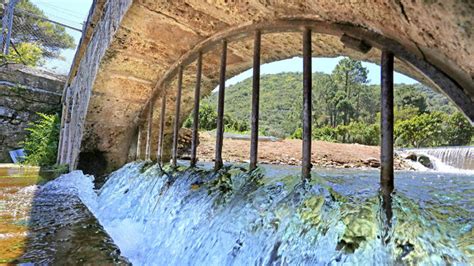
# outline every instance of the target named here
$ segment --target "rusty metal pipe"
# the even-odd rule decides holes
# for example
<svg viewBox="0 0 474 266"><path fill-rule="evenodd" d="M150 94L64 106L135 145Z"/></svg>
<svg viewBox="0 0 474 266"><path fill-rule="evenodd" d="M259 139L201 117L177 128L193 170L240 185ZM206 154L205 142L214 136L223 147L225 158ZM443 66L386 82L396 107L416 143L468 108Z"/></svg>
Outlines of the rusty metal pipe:
<svg viewBox="0 0 474 266"><path fill-rule="evenodd" d="M180 120L179 122L180 112L181 98L182 86L183 68L182 65L179 69L178 76L178 83L176 100L175 111L174 125L173 134L173 139L172 160L172 166L175 167L177 166L177 151L178 147L179 131L179 126Z"/></svg>
<svg viewBox="0 0 474 266"><path fill-rule="evenodd" d="M166 94L163 94L162 99L161 107L160 120L160 127L158 143L157 152L157 161L158 163L162 163L163 149L163 141L165 128L165 123L166 103Z"/></svg>
<svg viewBox="0 0 474 266"><path fill-rule="evenodd" d="M197 159L196 157L198 141L199 118L200 93L201 85L202 63L202 55L201 51L198 55L197 63L196 84L194 96L194 102L193 119L192 132L191 155L191 160L190 164L192 168L196 166Z"/></svg>
<svg viewBox="0 0 474 266"><path fill-rule="evenodd" d="M394 169L393 146L394 142L393 137L394 124L393 101L393 84L394 56L391 52L383 50L381 60L381 172L380 181L382 197L382 206L385 212L385 216L388 226L391 227L392 211L392 200L391 195L394 189Z"/></svg>
<svg viewBox="0 0 474 266"><path fill-rule="evenodd" d="M153 102L150 102L149 107L148 117L147 124L147 133L145 154L145 158L146 160L150 160L151 156L151 138L152 130L153 112Z"/></svg>
<svg viewBox="0 0 474 266"><path fill-rule="evenodd" d="M222 42L222 51L220 69L220 77L218 97L217 123L216 137L215 160L215 165L214 169L218 170L223 167L222 153L224 126L223 120L224 112L225 83L226 73L227 49L227 40L224 39Z"/></svg>
<svg viewBox="0 0 474 266"><path fill-rule="evenodd" d="M303 120L303 131L302 154L302 176L303 180L309 180L311 177L311 170L312 166L311 161L311 142L312 132L311 128L312 124L312 70L311 61L312 57L311 44L311 31L309 28L305 28L303 35Z"/></svg>
<svg viewBox="0 0 474 266"><path fill-rule="evenodd" d="M249 169L250 171L254 170L257 166L258 146L258 139L259 117L259 107L260 85L260 59L261 37L261 33L260 29L255 31L254 42L253 69L253 80L252 103L251 126L251 134L250 157L250 162Z"/></svg>

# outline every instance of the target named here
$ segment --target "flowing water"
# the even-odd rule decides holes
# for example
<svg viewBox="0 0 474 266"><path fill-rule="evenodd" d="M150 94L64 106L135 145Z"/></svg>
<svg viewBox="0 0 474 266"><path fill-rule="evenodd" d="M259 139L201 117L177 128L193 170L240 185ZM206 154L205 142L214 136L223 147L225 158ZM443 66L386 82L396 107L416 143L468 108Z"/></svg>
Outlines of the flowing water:
<svg viewBox="0 0 474 266"><path fill-rule="evenodd" d="M428 148L406 149L402 150L405 152L427 155L431 158L434 164L434 168L437 170L455 171L459 169L470 170L474 170L474 146L456 146L452 147L444 147Z"/></svg>
<svg viewBox="0 0 474 266"><path fill-rule="evenodd" d="M470 174L402 171L396 173L396 192L393 199L394 216L391 228L387 230L382 221L378 188L379 172L372 170L332 170L316 169L311 182L302 184L297 176L300 168L267 166L250 175L238 167L228 167L217 174L209 170L194 170L182 168L178 171L163 172L157 165L148 165L143 162L133 162L113 173L97 195L90 193L81 197L120 248L123 255L136 265L333 265L346 264L369 265L470 265L474 263L474 233L473 229L474 197L474 176ZM73 172L67 177L73 180L85 177L79 172Z"/></svg>
<svg viewBox="0 0 474 266"><path fill-rule="evenodd" d="M265 166L250 174L237 166L228 166L218 173L211 172L211 165L200 165L200 169L189 169L183 166L174 171L142 162L133 162L112 173L103 187L98 191L93 190L93 178L76 171L63 176L37 189L48 192L50 200L40 206L59 206L62 211L50 215L58 217L46 219L44 213L35 215L46 221L34 236L30 261L49 263L53 262L86 263L122 262L108 237L92 219L84 219L84 213L92 212L120 249L122 255L135 265L373 265L474 265L474 174L465 172L457 173L396 171L396 191L394 195L392 227L388 229L382 219L378 189L379 172L375 170L315 169L311 183L301 183L298 175L301 168L284 166ZM20 200L33 187L27 187L1 194ZM76 207L78 196L87 207L86 211ZM73 234L55 233L71 226ZM113 253L114 260L101 260L104 254ZM29 215L21 214L9 221L21 221ZM67 252L61 252L61 246L69 247ZM73 220L79 220L80 226L74 226ZM101 237L90 238L94 234Z"/></svg>
<svg viewBox="0 0 474 266"><path fill-rule="evenodd" d="M60 178L46 184L45 175L36 168L20 167L16 166L12 168L0 168L0 264L7 263L33 263L42 265L55 264L112 264L128 263L125 258L121 257L118 249L95 218L79 199L76 187L80 187L85 190L80 194L93 193L91 180L86 178L78 180L74 183L71 179L66 183L62 183Z"/></svg>

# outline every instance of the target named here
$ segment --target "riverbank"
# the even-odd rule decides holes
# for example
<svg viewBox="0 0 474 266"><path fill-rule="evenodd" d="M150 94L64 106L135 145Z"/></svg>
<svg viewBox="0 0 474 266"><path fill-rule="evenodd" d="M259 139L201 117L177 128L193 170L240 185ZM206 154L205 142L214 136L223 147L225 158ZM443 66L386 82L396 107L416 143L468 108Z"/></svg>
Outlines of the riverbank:
<svg viewBox="0 0 474 266"><path fill-rule="evenodd" d="M380 165L380 148L377 146L372 146L356 144L335 143L322 141L313 141L312 146L312 162L314 166L338 168L378 168ZM259 141L258 159L260 163L273 164L301 165L301 157L302 141L297 139L284 139L275 141ZM226 138L224 142L222 156L224 161L231 162L248 162L250 151L250 141L244 139ZM198 157L200 161L213 161L215 154L215 137L212 132L200 132L199 135ZM395 158L395 169L411 169L399 158Z"/></svg>

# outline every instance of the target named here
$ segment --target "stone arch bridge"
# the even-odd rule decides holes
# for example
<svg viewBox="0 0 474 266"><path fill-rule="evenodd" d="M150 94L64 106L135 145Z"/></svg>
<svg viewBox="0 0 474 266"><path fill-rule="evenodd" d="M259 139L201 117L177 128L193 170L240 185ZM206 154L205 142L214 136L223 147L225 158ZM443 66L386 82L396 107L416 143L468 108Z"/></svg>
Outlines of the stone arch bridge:
<svg viewBox="0 0 474 266"><path fill-rule="evenodd" d="M322 0L316 1L220 1L96 0L93 4L63 95L63 114L60 147L57 161L69 164L71 168L97 164L96 173L104 173L119 167L129 160L135 159L137 148L156 160L161 120L164 124L163 157L170 150L175 114L178 80L182 69L182 87L180 121L192 112L196 82L197 60L202 54L201 96L207 95L218 84L223 41L227 44L225 77L229 78L252 67L255 32L261 32L261 64L302 55L303 31L311 30L310 55L331 57L342 55L379 64L382 50L390 51L395 57L395 69L412 77L444 93L473 121L474 117L474 1L411 0L347 1ZM166 115L161 119L161 108ZM319 70L316 64L312 71Z"/></svg>

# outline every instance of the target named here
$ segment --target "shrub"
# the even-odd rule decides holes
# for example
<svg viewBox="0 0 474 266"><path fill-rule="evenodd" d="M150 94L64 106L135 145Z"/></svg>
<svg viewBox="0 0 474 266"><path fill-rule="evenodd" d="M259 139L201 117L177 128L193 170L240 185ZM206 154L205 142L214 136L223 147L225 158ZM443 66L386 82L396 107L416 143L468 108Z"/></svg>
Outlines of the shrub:
<svg viewBox="0 0 474 266"><path fill-rule="evenodd" d="M450 116L447 122L447 127L444 132L446 145L450 146L454 146L469 145L471 139L474 134L474 127L470 123L464 116L461 112L457 112Z"/></svg>
<svg viewBox="0 0 474 266"><path fill-rule="evenodd" d="M321 127L317 127L313 128L312 133L312 138L317 140L334 142L337 141L337 134L335 128L333 128L329 126L325 126Z"/></svg>
<svg viewBox="0 0 474 266"><path fill-rule="evenodd" d="M8 55L1 54L0 57L10 63L22 63L29 66L37 66L42 65L43 61L43 52L41 48L37 44L33 43L29 43L25 42L26 43L19 43L16 47L17 51L10 47Z"/></svg>
<svg viewBox="0 0 474 266"><path fill-rule="evenodd" d="M40 119L29 124L28 128L26 129L29 133L23 143L26 155L24 163L31 165L46 166L50 166L54 165L56 161L57 151L59 141L60 121L58 114L50 115L39 113Z"/></svg>
<svg viewBox="0 0 474 266"><path fill-rule="evenodd" d="M211 105L207 104L201 104L199 111L199 129L206 130L212 130L217 128L217 111L213 109ZM227 114L224 114L224 127L227 131L242 132L249 130L247 123L238 120ZM191 128L193 119L192 116L194 115L191 113L189 117L184 122L183 126L187 128Z"/></svg>
<svg viewBox="0 0 474 266"><path fill-rule="evenodd" d="M434 112L430 113L425 113L411 118L407 120L396 122L394 130L395 139L397 139L397 144L401 144L403 146L421 147L440 146L444 144L444 131L445 129L444 122L447 118L446 114L439 112Z"/></svg>
<svg viewBox="0 0 474 266"><path fill-rule="evenodd" d="M357 143L367 145L379 145L379 140L380 132L378 124L368 124L360 122L351 122L347 127L345 142L350 143Z"/></svg>
<svg viewBox="0 0 474 266"><path fill-rule="evenodd" d="M291 134L290 138L295 139L302 139L302 128L298 128Z"/></svg>

